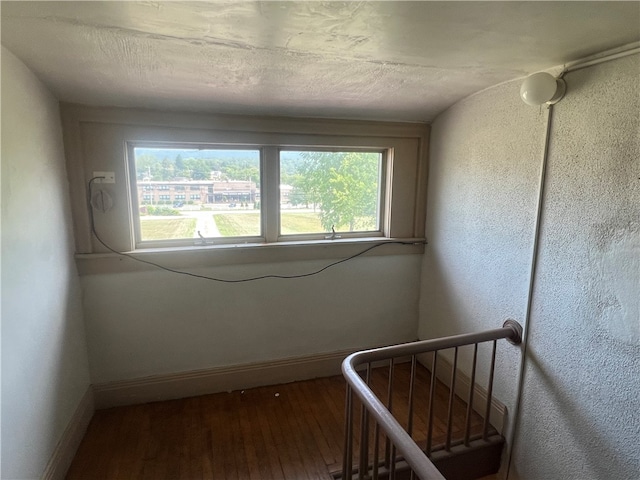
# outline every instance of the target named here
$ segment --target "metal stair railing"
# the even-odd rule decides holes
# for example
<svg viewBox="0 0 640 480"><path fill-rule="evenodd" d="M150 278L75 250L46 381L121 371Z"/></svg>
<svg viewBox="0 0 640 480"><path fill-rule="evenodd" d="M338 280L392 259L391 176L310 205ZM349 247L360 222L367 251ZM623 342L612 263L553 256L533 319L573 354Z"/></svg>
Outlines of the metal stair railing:
<svg viewBox="0 0 640 480"><path fill-rule="evenodd" d="M345 442L343 456L342 479L377 480L381 478L392 480L396 478L398 461L402 460L410 470L410 478L424 480L445 480L443 476L429 458L434 451L432 443L434 421L433 417L438 351L454 349L449 400L446 439L443 449L448 453L454 444L462 444L468 447L472 438L470 430L478 352L478 344L493 341L482 433L482 439L486 441L489 435L489 423L496 355L496 344L498 339L506 339L515 346L522 342L522 327L517 321L509 319L499 328L476 333L458 335L385 347L357 352L348 356L342 363L342 371L347 382L345 422ZM426 445L423 450L412 438L414 392L417 355L431 352L432 356ZM471 382L468 393L466 419L463 439L452 442L452 416L459 348L470 345L474 347L471 374ZM408 398L408 417L406 431L392 413L394 359L411 356L411 369ZM386 404L377 397L369 385L371 377L372 362L389 361L388 394ZM353 415L353 392L362 402L360 425L360 449L358 466L354 468L353 462L354 420ZM374 421L374 431L373 460L369 463L369 430L370 416ZM379 460L379 444L381 430L385 437L384 462ZM357 369L365 365L364 379Z"/></svg>

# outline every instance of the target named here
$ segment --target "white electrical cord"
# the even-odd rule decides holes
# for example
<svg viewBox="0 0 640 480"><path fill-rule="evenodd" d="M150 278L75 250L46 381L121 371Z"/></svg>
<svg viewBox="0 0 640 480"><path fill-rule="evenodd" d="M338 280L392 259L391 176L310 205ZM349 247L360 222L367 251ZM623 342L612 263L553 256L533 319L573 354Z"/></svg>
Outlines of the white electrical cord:
<svg viewBox="0 0 640 480"><path fill-rule="evenodd" d="M529 281L529 285L525 315L525 321L523 322L522 347L521 359L518 379L516 403L513 413L514 424L509 433L509 439L507 443L507 471L505 479L508 479L511 468L513 455L514 443L519 425L519 416L522 400L527 353L529 328L534 294L540 237L541 224L546 183L546 175L548 160L549 144L552 121L553 105L548 105L546 112L546 126L545 139L539 183L536 215L534 231L534 241L531 259Z"/></svg>
<svg viewBox="0 0 640 480"><path fill-rule="evenodd" d="M615 49L580 60L566 64L560 75L561 78L566 73L582 69L613 60L640 53L640 42L634 42L634 43L623 46L617 49Z"/></svg>
<svg viewBox="0 0 640 480"><path fill-rule="evenodd" d="M522 339L522 357L519 372L516 403L513 414L514 424L510 432L507 444L507 470L505 479L509 478L513 460L513 453L516 434L520 424L520 412L522 401L527 356L528 340L537 268L540 237L541 224L546 183L546 174L548 161L549 145L553 114L553 105L548 105L546 119L546 130L543 156L540 174L538 197L534 236L534 243L532 251L529 286ZM563 77L566 73L575 71L609 61L640 53L639 42L631 44L598 56L590 60L586 59L566 65L559 77Z"/></svg>

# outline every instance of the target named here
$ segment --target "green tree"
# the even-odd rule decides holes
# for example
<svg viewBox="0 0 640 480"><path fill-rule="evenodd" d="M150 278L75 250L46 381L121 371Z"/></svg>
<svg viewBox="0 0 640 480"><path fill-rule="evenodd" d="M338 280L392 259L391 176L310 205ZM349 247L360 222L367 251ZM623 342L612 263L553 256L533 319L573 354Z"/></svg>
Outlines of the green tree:
<svg viewBox="0 0 640 480"><path fill-rule="evenodd" d="M205 161L201 159L190 158L184 161L185 167L190 173L190 179L195 180L209 180L209 175L211 170Z"/></svg>
<svg viewBox="0 0 640 480"><path fill-rule="evenodd" d="M163 181L172 180L174 176L174 172L175 168L174 164L167 158L165 157L162 162L162 171L161 176Z"/></svg>
<svg viewBox="0 0 640 480"><path fill-rule="evenodd" d="M260 176L260 172L258 166L235 164L228 164L224 170L225 174L229 180L250 180L259 184Z"/></svg>
<svg viewBox="0 0 640 480"><path fill-rule="evenodd" d="M184 172L185 170L185 164L183 159L181 155L179 154L178 154L175 159L175 172L177 176L185 176Z"/></svg>
<svg viewBox="0 0 640 480"><path fill-rule="evenodd" d="M156 165L157 161L153 155L147 154L143 154L136 157L136 174L138 179L141 180L145 178L153 179L152 172Z"/></svg>
<svg viewBox="0 0 640 480"><path fill-rule="evenodd" d="M349 231L372 229L377 225L378 198L380 185L380 154L369 152L305 152L301 154L303 162L300 169L301 176L297 178L294 185L297 197L303 191L308 203L320 205L320 218L323 228L329 232L333 226L336 230ZM302 203L298 198L297 202Z"/></svg>

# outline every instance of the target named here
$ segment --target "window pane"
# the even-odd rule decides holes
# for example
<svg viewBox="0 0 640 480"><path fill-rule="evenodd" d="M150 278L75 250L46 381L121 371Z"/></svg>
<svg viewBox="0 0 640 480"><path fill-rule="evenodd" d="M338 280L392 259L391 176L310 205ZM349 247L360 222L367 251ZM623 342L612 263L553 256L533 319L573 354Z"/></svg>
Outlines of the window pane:
<svg viewBox="0 0 640 480"><path fill-rule="evenodd" d="M346 151L335 152L319 151L281 151L280 158L281 185L280 190L280 222L282 235L299 234L330 233L333 227L336 232L356 232L379 231L381 188L382 154L378 152Z"/></svg>
<svg viewBox="0 0 640 480"><path fill-rule="evenodd" d="M198 233L207 238L261 236L260 207L260 150L187 149L175 148L149 148L135 147L134 156L140 224L140 241L182 239L199 239Z"/></svg>

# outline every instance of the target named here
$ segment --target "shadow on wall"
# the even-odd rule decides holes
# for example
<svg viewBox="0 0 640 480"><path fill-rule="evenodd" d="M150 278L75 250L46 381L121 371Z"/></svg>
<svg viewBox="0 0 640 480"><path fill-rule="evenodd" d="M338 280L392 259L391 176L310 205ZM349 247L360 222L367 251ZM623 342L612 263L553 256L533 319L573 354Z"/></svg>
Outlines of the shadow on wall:
<svg viewBox="0 0 640 480"><path fill-rule="evenodd" d="M425 340L463 332L465 326L456 320L464 316L464 312L459 308L455 308L460 304L455 302L452 293L453 287L439 261L437 255L433 250L438 247L427 244L423 262L423 276L422 283L428 287L422 287L421 303L420 307L421 319L419 335L420 339Z"/></svg>
<svg viewBox="0 0 640 480"><path fill-rule="evenodd" d="M504 261L505 255L496 260L501 252L491 252L493 240L485 235L479 237L477 250L464 252L464 248L448 247L448 251L439 251L436 242L426 247L423 263L422 292L420 308L420 339L429 339L444 336L475 332L487 329L500 328L507 318L513 318L522 323L524 300L515 309L513 298L520 299L523 292L508 288L513 277Z"/></svg>
<svg viewBox="0 0 640 480"><path fill-rule="evenodd" d="M518 316L519 312L505 313L513 310L502 302L504 298L510 299L509 295L490 295L486 290L501 280L490 276L491 281L478 278L478 269L467 268L467 262L447 262L440 259L445 256L435 251L426 251L423 263L422 295L420 309L420 324L419 338L423 340L453 335L471 333L502 326L505 320L510 317L522 322ZM515 395L515 388L520 362L520 348L515 348L506 341L497 341L497 347L494 395L511 410ZM484 344L479 347L476 382L484 388L488 382L491 359L491 344ZM473 347L466 347L459 350L458 368L465 374L470 376L472 367ZM453 362L453 350L449 349L441 353L449 362ZM482 268L483 261L476 263L476 268ZM435 245L429 245L427 249L436 249Z"/></svg>
<svg viewBox="0 0 640 480"><path fill-rule="evenodd" d="M611 466L619 457L619 453L613 446L610 438L605 438L601 431L597 428L597 420L588 412L584 412L577 399L582 398L577 394L572 396L565 387L554 382L551 373L543 367L536 354L529 349L527 360L530 369L538 371L536 376L545 387L543 391L550 396L551 403L556 406L561 414L562 423L556 423L555 428L569 429L568 434L579 441L581 457L589 460L588 469L584 468L584 478L594 478L607 479L619 478L611 470ZM581 461L569 451L563 451L563 445L555 445L555 456L545 458L546 472L552 471L561 472L566 465L560 464L554 469L554 460L566 462L568 457L573 457L574 461ZM516 478L527 478L524 472L518 472L518 462L514 464L517 474ZM546 441L551 445L555 436L553 431L549 431ZM543 455L545 452L525 452L525 455ZM522 420L518 419L516 429L522 430ZM520 414L526 414L527 407L523 405ZM518 446L516 441L516 451ZM603 404L602 409L606 408ZM525 384L525 392L527 388Z"/></svg>

